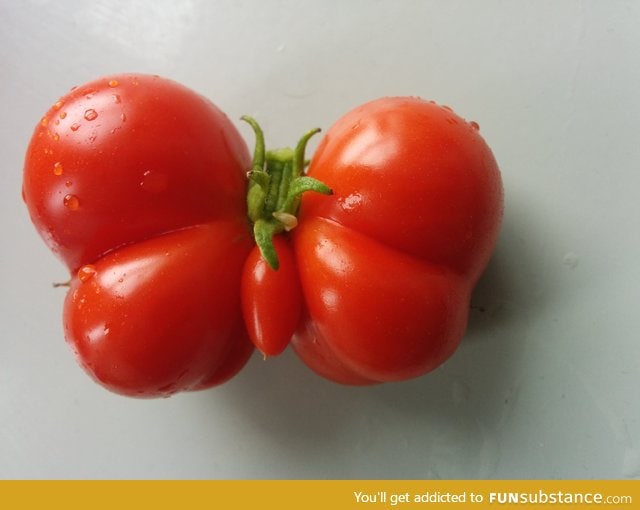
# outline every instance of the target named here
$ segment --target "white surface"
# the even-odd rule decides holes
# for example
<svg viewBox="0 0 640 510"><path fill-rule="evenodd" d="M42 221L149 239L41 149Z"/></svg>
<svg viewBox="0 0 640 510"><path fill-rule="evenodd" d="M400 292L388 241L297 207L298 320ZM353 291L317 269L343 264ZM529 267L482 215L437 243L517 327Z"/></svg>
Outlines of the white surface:
<svg viewBox="0 0 640 510"><path fill-rule="evenodd" d="M640 337L638 333L640 186L640 2L356 1L183 1L93 2L0 0L1 207L0 477L181 478L640 478ZM114 396L95 385L80 371L62 337L61 308L64 290L51 288L51 282L66 279L65 271L36 235L20 198L22 159L31 131L50 104L71 87L102 75L123 70L165 75L204 93L235 119L246 112L260 119L272 146L289 145L311 126L328 127L337 117L366 100L385 95L417 95L450 105L466 118L478 121L502 168L506 194L506 220L495 256L473 300L487 312L474 312L466 339L452 359L435 373L411 382L363 389L339 387L314 376L291 354L265 363L256 356L238 377L220 389L156 401L137 401ZM253 138L246 126L239 126L250 143Z"/></svg>

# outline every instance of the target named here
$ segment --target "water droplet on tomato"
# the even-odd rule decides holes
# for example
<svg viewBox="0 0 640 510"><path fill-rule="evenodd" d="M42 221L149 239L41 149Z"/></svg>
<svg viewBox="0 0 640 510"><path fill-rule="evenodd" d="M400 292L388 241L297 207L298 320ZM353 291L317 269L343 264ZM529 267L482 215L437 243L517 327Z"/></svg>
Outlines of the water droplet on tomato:
<svg viewBox="0 0 640 510"><path fill-rule="evenodd" d="M114 102L115 103L117 104L121 103L121 99L119 95L118 94L114 94L113 96L112 94L112 98Z"/></svg>
<svg viewBox="0 0 640 510"><path fill-rule="evenodd" d="M126 120L126 116L124 112L122 112L120 117L122 122L125 122Z"/></svg>
<svg viewBox="0 0 640 510"><path fill-rule="evenodd" d="M71 187L72 185L72 181L69 180L65 182L65 186L67 187Z"/></svg>
<svg viewBox="0 0 640 510"><path fill-rule="evenodd" d="M88 121L92 121L96 119L98 117L98 113L93 109L87 109L84 114L84 118Z"/></svg>
<svg viewBox="0 0 640 510"><path fill-rule="evenodd" d="M67 113L63 111L59 115L60 119L65 119L67 115Z"/></svg>
<svg viewBox="0 0 640 510"><path fill-rule="evenodd" d="M58 175L56 176L62 175L63 171L63 167L61 163L60 162L56 162L53 166L53 171L54 175Z"/></svg>
<svg viewBox="0 0 640 510"><path fill-rule="evenodd" d="M113 79L109 81L108 84L109 87L114 88L118 86L119 84L119 82L117 80Z"/></svg>
<svg viewBox="0 0 640 510"><path fill-rule="evenodd" d="M344 211L349 211L354 209L361 205L363 201L362 195L358 193L353 193L345 197L338 200L340 205Z"/></svg>
<svg viewBox="0 0 640 510"><path fill-rule="evenodd" d="M146 170L143 174L142 180L140 181L140 185L143 190L152 193L161 193L167 189L169 179L167 174L150 170Z"/></svg>
<svg viewBox="0 0 640 510"><path fill-rule="evenodd" d="M58 141L59 139L60 138L58 133L54 133L53 138L54 141Z"/></svg>
<svg viewBox="0 0 640 510"><path fill-rule="evenodd" d="M469 126L473 129L477 131L479 131L480 127L478 123L475 121L470 121L469 124Z"/></svg>
<svg viewBox="0 0 640 510"><path fill-rule="evenodd" d="M71 131L75 132L76 131L80 128L80 125L77 123L75 123L70 126Z"/></svg>
<svg viewBox="0 0 640 510"><path fill-rule="evenodd" d="M78 271L77 276L80 281L84 283L88 281L96 275L97 271L94 265L89 264L81 267Z"/></svg>
<svg viewBox="0 0 640 510"><path fill-rule="evenodd" d="M77 196L72 194L66 194L63 200L63 204L68 210L73 211L77 211L80 205L80 204L79 200Z"/></svg>
<svg viewBox="0 0 640 510"><path fill-rule="evenodd" d="M60 100L61 101L56 102L53 106L54 109L57 110L58 110L63 106L64 102Z"/></svg>
<svg viewBox="0 0 640 510"><path fill-rule="evenodd" d="M40 123L42 127L46 127L48 124L48 119L47 117L43 117Z"/></svg>

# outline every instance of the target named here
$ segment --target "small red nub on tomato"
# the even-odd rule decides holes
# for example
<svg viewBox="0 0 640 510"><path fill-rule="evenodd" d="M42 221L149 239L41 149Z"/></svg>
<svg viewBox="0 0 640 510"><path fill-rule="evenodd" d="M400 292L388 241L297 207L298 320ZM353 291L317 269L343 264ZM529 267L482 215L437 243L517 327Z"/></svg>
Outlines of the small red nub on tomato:
<svg viewBox="0 0 640 510"><path fill-rule="evenodd" d="M273 240L280 264L278 270L274 270L261 255L260 251L256 246L245 263L241 285L242 307L243 315L249 336L254 345L266 356L274 356L283 352L288 345L299 323L302 305L302 298L296 265L288 239L279 234Z"/></svg>

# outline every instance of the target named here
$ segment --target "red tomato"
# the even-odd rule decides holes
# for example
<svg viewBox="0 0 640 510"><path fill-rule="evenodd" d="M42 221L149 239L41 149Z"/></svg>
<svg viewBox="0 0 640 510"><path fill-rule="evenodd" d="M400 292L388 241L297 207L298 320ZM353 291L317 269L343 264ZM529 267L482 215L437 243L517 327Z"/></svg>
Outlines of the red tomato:
<svg viewBox="0 0 640 510"><path fill-rule="evenodd" d="M321 142L306 175L304 149L315 129L303 135L295 149L265 150L263 133L255 121L245 117L257 135L253 163L242 139L225 115L207 100L174 82L151 76L123 75L102 79L75 89L52 106L35 130L25 161L23 196L39 233L70 269L72 278L64 309L65 333L85 369L105 387L125 395L158 396L209 387L226 381L242 368L256 345L266 356L280 354L292 339L295 352L318 374L341 383L357 385L414 378L437 367L453 353L465 331L471 292L488 261L498 234L504 204L498 167L475 122L468 123L447 108L415 98L386 98L358 107L337 122Z"/></svg>
<svg viewBox="0 0 640 510"><path fill-rule="evenodd" d="M68 267L73 277L64 310L65 333L87 371L110 390L129 395L156 396L218 384L237 373L252 353L240 311L240 282L242 267L253 243L246 219L246 173L251 161L246 145L228 118L207 99L176 83L156 76L120 75L101 79L73 89L52 106L35 129L25 160L23 196L37 230Z"/></svg>
<svg viewBox="0 0 640 510"><path fill-rule="evenodd" d="M279 354L285 350L297 328L302 306L302 298L296 266L290 245L283 236L276 236L274 243L279 261L279 270L272 269L256 247L251 253L245 264L242 281L242 296L243 314L250 338L265 357Z"/></svg>
<svg viewBox="0 0 640 510"><path fill-rule="evenodd" d="M463 120L448 108L416 98L385 98L359 106L336 122L320 143L307 173L333 189L331 197L311 193L303 195L297 228L292 231L292 243L298 267L305 307L293 346L303 361L319 374L340 383L361 384L408 379L424 374L444 362L457 348L466 327L471 292L490 257L499 232L503 209L503 193L499 168L476 123Z"/></svg>

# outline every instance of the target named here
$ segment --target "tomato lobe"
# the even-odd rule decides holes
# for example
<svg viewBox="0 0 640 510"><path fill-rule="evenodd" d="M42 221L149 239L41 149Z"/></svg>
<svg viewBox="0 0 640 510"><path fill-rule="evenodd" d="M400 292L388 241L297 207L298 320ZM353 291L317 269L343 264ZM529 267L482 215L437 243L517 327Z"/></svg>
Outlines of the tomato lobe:
<svg viewBox="0 0 640 510"><path fill-rule="evenodd" d="M178 84L158 77L138 75L118 76L116 88L108 85L110 80L102 79L77 88L51 108L34 132L25 161L24 190L31 217L39 231L51 233L43 236L70 268L77 269L80 264L94 260L115 247L169 231L226 217L244 217L245 174L250 162L248 149L227 117L206 99ZM65 113L64 119L59 118L60 111Z"/></svg>
<svg viewBox="0 0 640 510"><path fill-rule="evenodd" d="M227 117L207 99L177 83L156 76L120 75L100 79L74 89L54 104L36 127L25 157L23 197L36 228L50 248L64 261L73 276L64 309L65 335L82 365L93 378L114 392L137 397L167 396L178 391L204 388L226 381L241 369L253 350L242 325L240 305L240 280L242 267L253 243L245 216L246 172L251 160L246 145Z"/></svg>
<svg viewBox="0 0 640 510"><path fill-rule="evenodd" d="M340 383L359 384L402 380L419 376L442 364L456 349L466 328L471 291L490 257L498 235L503 209L502 183L496 161L473 123L468 123L449 108L415 98L383 98L360 106L339 119L321 140L307 172L334 190L332 196L305 195L302 199L298 226L292 237L306 309L293 342L294 349L306 364L323 376Z"/></svg>

